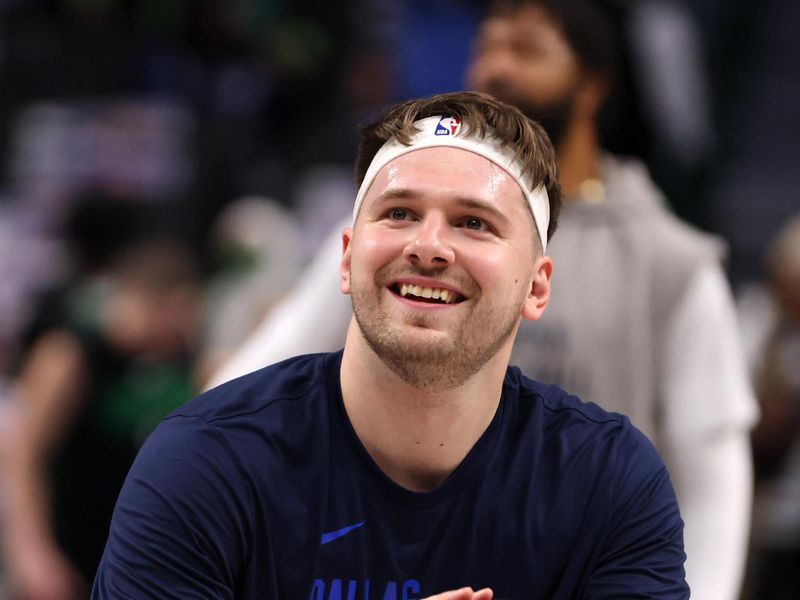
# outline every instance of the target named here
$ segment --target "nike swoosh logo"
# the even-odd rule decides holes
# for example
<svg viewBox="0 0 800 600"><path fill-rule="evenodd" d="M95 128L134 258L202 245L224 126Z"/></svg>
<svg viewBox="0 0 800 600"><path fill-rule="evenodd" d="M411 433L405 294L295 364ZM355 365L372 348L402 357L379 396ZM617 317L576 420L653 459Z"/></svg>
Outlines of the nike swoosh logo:
<svg viewBox="0 0 800 600"><path fill-rule="evenodd" d="M341 529L326 533L322 533L321 538L321 546L335 540L346 535L352 531L359 528L364 525L365 521L361 521L361 522L345 527Z"/></svg>

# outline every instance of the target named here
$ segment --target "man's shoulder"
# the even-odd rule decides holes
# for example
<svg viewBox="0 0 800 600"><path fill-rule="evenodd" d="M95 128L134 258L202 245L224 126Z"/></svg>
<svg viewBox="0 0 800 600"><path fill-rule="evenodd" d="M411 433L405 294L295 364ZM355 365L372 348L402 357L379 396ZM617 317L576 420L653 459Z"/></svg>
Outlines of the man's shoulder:
<svg viewBox="0 0 800 600"><path fill-rule="evenodd" d="M544 383L527 377L518 367L509 366L504 384L506 388L517 394L522 402L533 408L539 406L546 418L551 419L555 418L575 420L581 422L585 422L587 426L598 425L610 427L619 427L628 421L627 417L615 412L608 411L596 404L573 395L557 385Z"/></svg>
<svg viewBox="0 0 800 600"><path fill-rule="evenodd" d="M519 430L538 438L544 450L560 455L569 454L583 457L582 461L573 461L572 466L580 470L600 457L605 465L618 475L632 468L642 474L665 473L666 469L662 460L650 439L630 422L628 417L619 413L608 411L593 402L585 401L555 385L546 384L527 378L517 367L509 367L505 382L506 391L517 396L517 415Z"/></svg>
<svg viewBox="0 0 800 600"><path fill-rule="evenodd" d="M289 407L302 408L308 402L326 399L338 383L330 379L340 359L341 352L300 355L284 360L224 383L201 394L171 413L167 418L186 417L198 418L210 424L223 425L225 421L262 415Z"/></svg>

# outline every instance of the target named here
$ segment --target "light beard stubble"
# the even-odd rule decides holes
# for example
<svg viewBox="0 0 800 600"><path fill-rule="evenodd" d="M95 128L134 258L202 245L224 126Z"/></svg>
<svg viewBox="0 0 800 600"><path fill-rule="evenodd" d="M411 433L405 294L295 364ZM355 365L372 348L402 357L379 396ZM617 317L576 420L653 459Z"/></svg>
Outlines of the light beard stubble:
<svg viewBox="0 0 800 600"><path fill-rule="evenodd" d="M509 304L498 307L491 305L481 307L455 331L450 343L414 343L388 322L386 313L373 303L373 298L380 298L382 287L376 285L376 292L373 296L364 289L354 290L351 296L354 316L364 338L370 347L387 366L408 384L419 389L431 391L444 391L456 388L473 376L494 356L513 333L519 318L524 299L516 299ZM429 319L422 315L409 325L425 328Z"/></svg>

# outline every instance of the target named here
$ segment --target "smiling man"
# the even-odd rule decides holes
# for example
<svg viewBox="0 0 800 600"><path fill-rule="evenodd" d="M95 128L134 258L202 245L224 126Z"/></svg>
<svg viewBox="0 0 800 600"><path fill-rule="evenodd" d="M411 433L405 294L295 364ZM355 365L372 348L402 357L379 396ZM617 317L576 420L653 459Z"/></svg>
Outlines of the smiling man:
<svg viewBox="0 0 800 600"><path fill-rule="evenodd" d="M560 200L553 149L542 130L515 109L480 93L457 93L404 103L364 130L356 168L360 189L354 206L354 225L344 231L340 288L352 298L354 316L342 352L295 357L213 389L166 418L144 446L122 490L93 592L93 598L148 597L343 600L415 600L437 594L436 600L549 599L688 598L683 569L682 522L667 471L651 443L624 418L582 402L559 389L529 380L508 363L519 322L539 319L548 305L552 262L545 252L555 229Z"/></svg>

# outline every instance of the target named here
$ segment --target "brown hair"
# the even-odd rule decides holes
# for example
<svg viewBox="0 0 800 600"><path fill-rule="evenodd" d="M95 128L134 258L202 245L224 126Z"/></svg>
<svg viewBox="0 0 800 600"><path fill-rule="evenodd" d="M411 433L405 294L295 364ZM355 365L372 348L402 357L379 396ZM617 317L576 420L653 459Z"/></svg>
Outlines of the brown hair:
<svg viewBox="0 0 800 600"><path fill-rule="evenodd" d="M555 232L561 207L561 191L558 182L558 172L554 150L547 135L541 127L516 108L504 103L485 93L473 92L456 92L435 95L428 98L407 101L391 108L376 122L361 129L362 139L358 148L355 169L357 185L361 184L374 157L385 142L393 138L404 144L409 144L411 137L417 132L414 122L431 116L444 115L460 119L477 137L482 138L489 134L498 139L505 146L514 150L517 158L521 162L523 174L529 177L534 188L543 185L547 192L550 206L550 218L547 235L549 241Z"/></svg>

